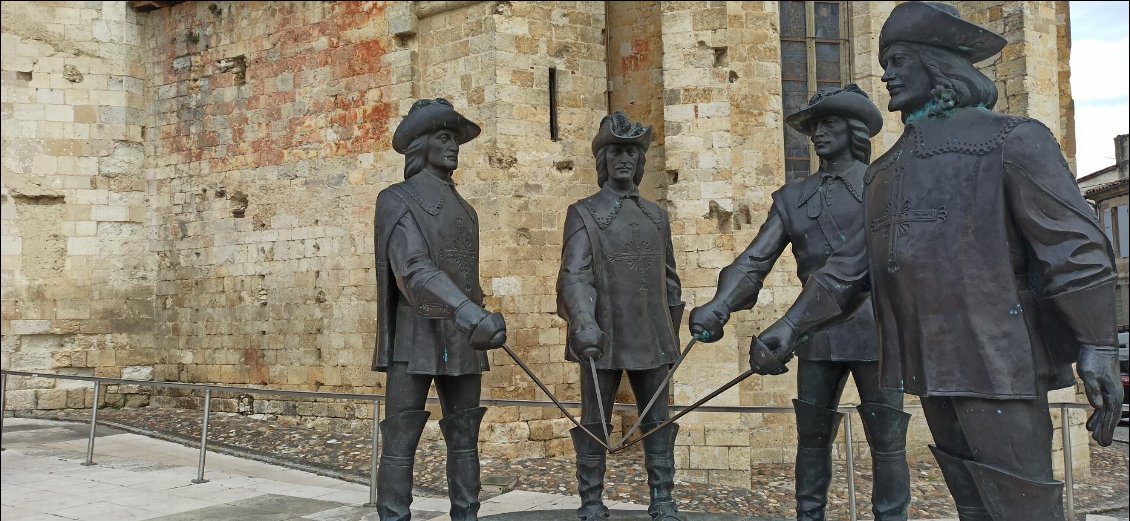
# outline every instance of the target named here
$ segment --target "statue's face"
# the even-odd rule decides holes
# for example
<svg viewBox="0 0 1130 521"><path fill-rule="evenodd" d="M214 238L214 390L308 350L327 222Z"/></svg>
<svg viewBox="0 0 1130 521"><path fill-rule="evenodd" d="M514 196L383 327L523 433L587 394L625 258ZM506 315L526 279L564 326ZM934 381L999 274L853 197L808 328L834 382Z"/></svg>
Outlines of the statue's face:
<svg viewBox="0 0 1130 521"><path fill-rule="evenodd" d="M639 159L640 149L634 145L618 144L614 143L606 146L606 168L609 176L609 180L618 184L633 183Z"/></svg>
<svg viewBox="0 0 1130 521"><path fill-rule="evenodd" d="M814 145L817 155L822 158L833 158L839 156L851 146L851 134L847 120L839 116L824 116L816 121L811 128L811 140Z"/></svg>
<svg viewBox="0 0 1130 521"><path fill-rule="evenodd" d="M933 83L931 75L921 60L917 52L907 45L898 43L888 46L881 56L880 61L884 69L884 73L881 79L885 83L891 98L888 104L888 111L913 112L925 106L931 97L930 92L933 87Z"/></svg>
<svg viewBox="0 0 1130 521"><path fill-rule="evenodd" d="M426 158L427 166L438 172L453 172L458 166L459 144L454 131L445 129L430 134L428 138L428 150Z"/></svg>

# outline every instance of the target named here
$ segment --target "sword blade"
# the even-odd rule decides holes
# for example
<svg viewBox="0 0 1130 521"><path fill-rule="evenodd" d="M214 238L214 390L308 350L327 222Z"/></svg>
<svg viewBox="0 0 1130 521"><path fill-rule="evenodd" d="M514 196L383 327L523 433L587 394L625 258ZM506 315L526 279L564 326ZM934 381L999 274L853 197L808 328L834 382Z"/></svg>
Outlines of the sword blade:
<svg viewBox="0 0 1130 521"><path fill-rule="evenodd" d="M697 343L697 339L692 334L692 337L676 362L671 368L643 410L639 415L633 427L621 438L621 442L630 438L641 426L644 418L654 405L672 378L674 373L685 359L691 350Z"/></svg>
<svg viewBox="0 0 1130 521"><path fill-rule="evenodd" d="M754 369L749 369L731 380L718 389L697 401L662 423L654 429L629 442L622 441L620 445L612 452L618 452L641 441L653 433L657 432L717 396L755 373Z"/></svg>
<svg viewBox="0 0 1130 521"><path fill-rule="evenodd" d="M590 372L593 380L596 397L601 420L601 423L607 443L606 445L611 453L612 442L608 427L608 418L605 414L605 410L601 395L601 391L594 358L588 358L589 362Z"/></svg>
<svg viewBox="0 0 1130 521"><path fill-rule="evenodd" d="M548 388L516 354L505 342L501 347L550 399L557 407L572 423L599 443L611 452L611 448L608 443L579 423Z"/></svg>

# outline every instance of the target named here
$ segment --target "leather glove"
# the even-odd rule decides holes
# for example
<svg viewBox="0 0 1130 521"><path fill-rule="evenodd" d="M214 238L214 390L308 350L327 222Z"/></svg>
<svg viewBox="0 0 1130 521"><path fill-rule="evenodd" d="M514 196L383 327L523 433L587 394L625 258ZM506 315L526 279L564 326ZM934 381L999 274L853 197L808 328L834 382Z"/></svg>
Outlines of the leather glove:
<svg viewBox="0 0 1130 521"><path fill-rule="evenodd" d="M593 322L588 322L581 325L576 329L572 331L572 340L571 345L574 351L573 355L582 360L586 358L598 359L602 357L608 345L609 341L608 336Z"/></svg>
<svg viewBox="0 0 1130 521"><path fill-rule="evenodd" d="M775 375L782 374L788 371L786 365L793 356L799 335L797 329L787 317L783 317L753 339L750 349L750 366L755 372L762 375Z"/></svg>
<svg viewBox="0 0 1130 521"><path fill-rule="evenodd" d="M708 343L713 343L723 338L724 334L723 328L729 318L730 312L729 307L721 302L713 300L704 305L693 309L689 318L689 328L692 335L700 341Z"/></svg>
<svg viewBox="0 0 1130 521"><path fill-rule="evenodd" d="M1120 419L1124 391L1121 385L1118 367L1117 349L1109 346L1082 345L1077 364L1077 372L1082 381L1089 402L1095 410L1086 423L1086 428L1092 432L1092 438L1102 446L1111 446L1114 432Z"/></svg>
<svg viewBox="0 0 1130 521"><path fill-rule="evenodd" d="M485 315L481 321L471 330L470 339L470 346L477 350L486 350L495 349L501 347L506 340L506 327L504 319L500 313L494 312Z"/></svg>

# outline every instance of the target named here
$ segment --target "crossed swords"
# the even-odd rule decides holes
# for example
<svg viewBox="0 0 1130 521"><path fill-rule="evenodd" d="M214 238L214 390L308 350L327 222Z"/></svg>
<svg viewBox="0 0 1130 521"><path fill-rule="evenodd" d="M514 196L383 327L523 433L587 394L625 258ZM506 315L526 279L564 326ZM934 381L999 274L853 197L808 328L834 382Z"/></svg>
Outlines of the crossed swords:
<svg viewBox="0 0 1130 521"><path fill-rule="evenodd" d="M604 438L603 439L579 423L547 387L518 356L509 345L503 343L501 347L550 399L570 421L611 453L619 452L639 442L662 429L755 373L753 367L732 379L716 390L683 409L648 432L643 432L634 439L630 438L639 429L644 418L667 388L672 376L699 340L700 338L693 336L667 373L664 379L639 415L637 420L630 430L621 438L619 443L613 446L607 423L602 420ZM595 360L588 357L588 364L595 388L599 389ZM598 391L597 394L597 403L601 418L605 418L605 407Z"/></svg>

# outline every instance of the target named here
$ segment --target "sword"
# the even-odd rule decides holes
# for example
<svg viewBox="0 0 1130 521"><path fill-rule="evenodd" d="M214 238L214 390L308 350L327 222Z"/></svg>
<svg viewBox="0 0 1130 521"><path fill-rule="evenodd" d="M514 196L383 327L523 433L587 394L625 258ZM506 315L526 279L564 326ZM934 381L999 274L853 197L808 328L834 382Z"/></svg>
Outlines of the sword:
<svg viewBox="0 0 1130 521"><path fill-rule="evenodd" d="M692 411L708 401L742 381L755 373L754 369L749 369L728 382L718 389L687 407L675 415L664 421L654 429L629 442L622 442L612 453L618 452L639 442L654 433L659 431L668 425L674 422L686 414Z"/></svg>
<svg viewBox="0 0 1130 521"><path fill-rule="evenodd" d="M612 443L608 428L608 422L606 421L605 410L602 400L597 371L594 358L588 357L589 362L590 372L592 376L596 398L601 420L601 424L607 441L607 446L610 452L613 451L611 447Z"/></svg>
<svg viewBox="0 0 1130 521"><path fill-rule="evenodd" d="M629 439L641 426L644 418L657 401L657 400L666 388L674 373L685 359L694 345L698 342L698 338L692 335L692 337L676 362L671 368L643 410L639 415L637 420L631 429L622 436L621 441ZM617 449L623 447L622 443Z"/></svg>
<svg viewBox="0 0 1130 521"><path fill-rule="evenodd" d="M555 396L517 355L507 344L503 343L501 347L515 362L551 400L565 416L577 427L594 439L603 447L611 452L611 448L605 440L601 440L598 436L580 424L566 409Z"/></svg>

